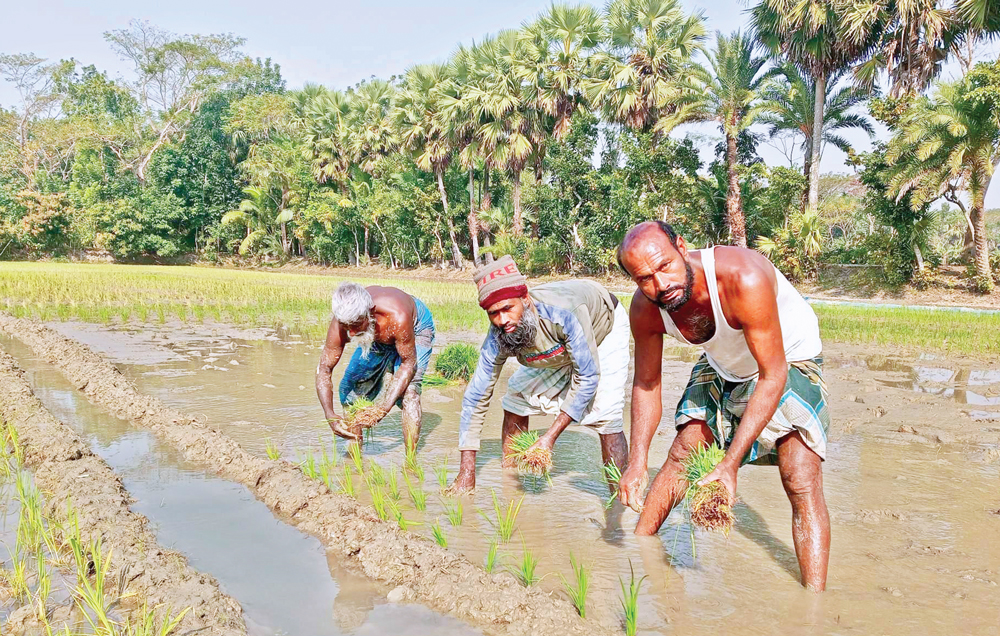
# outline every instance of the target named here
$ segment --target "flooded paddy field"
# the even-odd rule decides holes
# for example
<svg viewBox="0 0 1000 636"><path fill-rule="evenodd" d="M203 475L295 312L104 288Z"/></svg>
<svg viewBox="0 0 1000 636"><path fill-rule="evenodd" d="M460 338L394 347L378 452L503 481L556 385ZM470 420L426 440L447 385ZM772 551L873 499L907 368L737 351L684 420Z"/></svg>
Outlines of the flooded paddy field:
<svg viewBox="0 0 1000 636"><path fill-rule="evenodd" d="M560 575L569 577L571 553L592 571L587 617L611 631L620 631L619 577L644 576L639 603L640 634L713 634L739 626L738 633L905 634L1000 634L1000 549L995 542L1000 526L1000 370L982 361L924 355L875 355L871 349L833 344L824 352L834 422L824 473L833 534L828 592L818 596L800 589L791 538L790 509L775 468L745 467L740 473L736 528L729 538L692 532L678 511L655 538L634 537L635 515L616 504L606 511L597 437L571 427L556 444L551 482L505 473L499 466L499 406L491 410L479 459L477 493L463 501L462 523L452 526L445 511L457 501L440 496L436 471L447 465L449 481L457 471L457 435L462 387L426 388L423 395L424 425L418 457L425 473L426 511L416 510L403 490L401 505L414 533L429 537L436 521L443 530L450 550L483 564L492 534L492 491L504 502L524 497L513 541L499 548L499 569L514 563L526 548L539 558L537 587L564 599ZM119 473L163 543L186 554L194 566L219 578L221 588L243 604L248 626L254 633L407 633L401 626L420 626L420 633L474 633L416 605L385 603L388 593L359 576L346 576L315 541L251 510L257 502L248 493L189 464L151 437L101 412L16 340L4 337L0 344L30 371L31 382L48 407L74 426ZM49 324L109 359L144 393L215 428L262 458L270 442L287 461L301 462L310 454L345 455L343 443L335 450L312 389L319 342L267 329L237 330L220 323L184 324L168 320L163 325L108 326L74 322ZM685 383L696 354L677 349L666 354L664 388L665 419L650 451L651 471L661 464L673 435L671 409ZM363 454L388 470L404 463L398 410L379 426ZM309 590L280 596L270 593L271 580L295 580ZM345 622L337 608L346 605L363 616ZM358 479L357 499L368 504L368 491ZM270 542L280 554L263 554L257 543ZM217 535L235 525L243 526L229 538Z"/></svg>

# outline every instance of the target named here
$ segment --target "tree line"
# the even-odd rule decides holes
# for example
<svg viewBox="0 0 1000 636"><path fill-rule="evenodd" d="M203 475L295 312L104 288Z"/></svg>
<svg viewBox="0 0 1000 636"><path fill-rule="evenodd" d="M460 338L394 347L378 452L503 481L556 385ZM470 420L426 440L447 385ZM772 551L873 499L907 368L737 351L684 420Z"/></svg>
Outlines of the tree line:
<svg viewBox="0 0 1000 636"><path fill-rule="evenodd" d="M177 36L142 21L104 35L107 42L133 70L121 80L73 60L51 63L32 54L0 54L0 75L17 89L19 103L0 112L0 258L54 255L103 248L118 258L306 258L328 264L380 263L388 267L477 263L497 252L512 252L531 271L608 271L620 236L636 221L666 219L696 243L756 246L791 276L808 277L822 261L879 264L898 283L942 261L968 262L972 286L989 292L997 258L984 199L1000 155L1000 61L974 62L975 45L1000 34L1000 6L988 0L761 0L749 8L749 31L710 34L702 14L685 12L679 0L614 0L605 7L556 4L532 21L457 48L445 63L416 64L397 77L368 79L342 90L313 85L288 91L278 65L242 54L243 39L230 34ZM829 143L847 152L856 177L820 175L821 152ZM876 120L888 126L893 136L867 153L856 153L843 133L854 130L874 137ZM770 139L788 144L795 167L766 166L757 150ZM703 136L684 131L708 121L722 134L709 162L702 161ZM958 60L963 76L956 82L937 81L943 62Z"/></svg>

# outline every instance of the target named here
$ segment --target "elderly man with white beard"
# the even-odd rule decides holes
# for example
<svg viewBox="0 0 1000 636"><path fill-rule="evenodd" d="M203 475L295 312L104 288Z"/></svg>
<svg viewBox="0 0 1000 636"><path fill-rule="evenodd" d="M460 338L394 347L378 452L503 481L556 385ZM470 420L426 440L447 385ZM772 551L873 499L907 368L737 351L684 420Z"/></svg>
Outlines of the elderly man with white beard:
<svg viewBox="0 0 1000 636"><path fill-rule="evenodd" d="M478 367L464 395L459 435L460 470L449 492L456 494L475 489L475 465L482 429L493 391L507 358L516 358L522 366L509 380L502 403L504 414L502 433L505 466L513 436L528 429L528 417L534 415L555 415L554 421L534 446L551 451L558 437L571 424L586 426L599 434L604 465L614 462L624 471L629 449L623 432L624 389L628 378L630 333L628 315L615 296L595 281L579 280L553 282L527 289L526 281L509 255L476 271L474 277L479 293L479 304L488 314L491 326L481 349Z"/></svg>
<svg viewBox="0 0 1000 636"><path fill-rule="evenodd" d="M379 400L375 404L386 414L395 403L403 410L403 439L408 452L414 452L419 437L422 417L420 398L422 380L429 363L435 332L432 316L423 302L396 288L377 286L364 287L356 283L345 282L339 285L332 297L333 315L316 374L316 390L327 421L335 435L357 441L358 433L349 429L342 417L335 412L333 404L332 371L339 361L348 342L356 339L358 344L339 387L339 398L342 406L347 407L359 399ZM393 372L392 380L381 399L384 374Z"/></svg>

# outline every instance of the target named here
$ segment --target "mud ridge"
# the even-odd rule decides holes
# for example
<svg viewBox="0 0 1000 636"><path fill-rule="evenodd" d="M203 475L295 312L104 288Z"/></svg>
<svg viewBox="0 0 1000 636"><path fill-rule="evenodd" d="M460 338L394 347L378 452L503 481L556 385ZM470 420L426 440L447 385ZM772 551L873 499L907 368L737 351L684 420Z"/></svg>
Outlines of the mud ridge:
<svg viewBox="0 0 1000 636"><path fill-rule="evenodd" d="M609 630L589 620L582 620L567 600L555 598L536 588L524 588L508 574L488 574L463 556L379 520L372 509L344 496L330 492L325 486L309 478L286 461L261 458L251 454L227 436L139 391L118 369L84 345L34 321L15 318L0 311L0 328L23 342L46 361L53 364L92 401L141 428L153 430L191 459L214 469L220 476L244 484L278 517L319 538L326 547L341 554L368 577L400 590L395 594L467 621L489 634L500 636L545 634L611 634Z"/></svg>
<svg viewBox="0 0 1000 636"><path fill-rule="evenodd" d="M33 470L36 483L45 496L46 513L61 522L67 521L67 504L71 503L78 517L81 536L85 541L100 539L104 548L113 550L112 565L118 570L128 568L127 592L138 592L151 606L158 605L176 612L191 607L180 626L177 633L196 632L224 636L234 636L247 634L240 606L235 600L221 592L215 579L190 567L181 553L162 548L148 527L148 518L129 510L132 499L113 470L68 426L54 417L35 396L12 357L0 350L0 417L16 428L24 454L25 466Z"/></svg>

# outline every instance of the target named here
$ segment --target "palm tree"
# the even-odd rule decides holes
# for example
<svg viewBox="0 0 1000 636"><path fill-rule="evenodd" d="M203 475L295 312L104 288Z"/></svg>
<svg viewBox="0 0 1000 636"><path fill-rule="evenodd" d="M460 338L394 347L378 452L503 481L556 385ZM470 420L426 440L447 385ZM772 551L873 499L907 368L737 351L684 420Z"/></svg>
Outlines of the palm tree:
<svg viewBox="0 0 1000 636"><path fill-rule="evenodd" d="M346 195L351 171L355 167L350 138L350 119L352 115L352 102L347 94L337 91L311 89L307 86L303 90L304 102L302 106L306 143L312 153L313 161L313 173L319 183L334 182L342 195Z"/></svg>
<svg viewBox="0 0 1000 636"><path fill-rule="evenodd" d="M956 9L961 19L971 28L987 35L994 35L1000 32L1000 5L994 0L956 0Z"/></svg>
<svg viewBox="0 0 1000 636"><path fill-rule="evenodd" d="M760 98L762 88L767 78L762 71L767 61L767 57L755 55L756 43L737 31L728 37L717 31L715 50L708 55L711 71L699 67L695 76L701 81L684 101L676 114L662 119L658 127L665 131L678 117L688 121L714 121L719 123L725 137L727 176L726 215L730 243L740 247L747 247L746 225L742 204L738 168L739 159L737 145L737 137L749 128L764 111L765 105Z"/></svg>
<svg viewBox="0 0 1000 636"><path fill-rule="evenodd" d="M589 102L601 108L607 121L621 123L635 130L650 131L662 117L675 113L677 101L687 89L681 82L692 70L692 56L699 50L706 35L703 14L685 14L680 0L612 0L606 10L608 41L606 49L594 55L592 75L583 82Z"/></svg>
<svg viewBox="0 0 1000 636"><path fill-rule="evenodd" d="M869 42L850 39L844 36L839 0L762 0L750 10L752 25L758 39L774 54L782 54L811 78L815 92L813 121L823 122L828 80L835 72L846 67L865 54L869 46ZM814 213L818 207L820 154L822 146L822 127L814 125L810 164L815 168L810 171L808 206Z"/></svg>
<svg viewBox="0 0 1000 636"><path fill-rule="evenodd" d="M976 98L968 76L964 81L940 84L932 97L918 98L902 117L897 133L890 142L886 158L893 167L890 185L899 197L911 192L911 206L916 208L942 196L955 182L968 189L970 197L970 218L973 231L976 286L984 292L992 289L986 229L985 199L994 171L1000 160L1000 124L991 101Z"/></svg>
<svg viewBox="0 0 1000 636"><path fill-rule="evenodd" d="M450 212L443 174L454 156L456 140L454 127L450 125L450 121L440 116L442 105L440 91L449 89L445 86L451 82L446 65L428 64L413 67L406 72L403 89L398 95L393 113L393 120L402 148L411 153L418 167L422 170L433 172L436 178L451 243L452 258L456 268L462 268L462 257L458 246L455 226Z"/></svg>
<svg viewBox="0 0 1000 636"><path fill-rule="evenodd" d="M778 76L764 89L762 97L768 104L767 112L763 113L757 121L770 125L769 134L771 138L788 133L796 137L800 136L804 162L803 173L808 183L812 167L812 153L815 89L813 82L794 65L786 64L778 69ZM827 83L827 94L825 99L823 128L821 134L823 143L833 145L846 153L852 150L850 143L838 133L843 130L854 129L864 130L871 138L875 133L874 126L867 116L851 111L867 99L868 92L853 86L835 88L846 72L845 68L829 76ZM806 202L807 190L803 198L803 206Z"/></svg>
<svg viewBox="0 0 1000 636"><path fill-rule="evenodd" d="M279 220L278 203L266 187L248 186L243 191L246 197L240 204L238 209L228 212L220 219L223 225L244 226L246 234L237 251L241 255L247 255L264 240L272 236L269 230L271 223Z"/></svg>
<svg viewBox="0 0 1000 636"><path fill-rule="evenodd" d="M353 92L351 99L351 108L349 148L361 170L372 175L380 160L390 154L398 147L398 143L391 117L396 92L393 85L383 80L377 79L361 83Z"/></svg>

